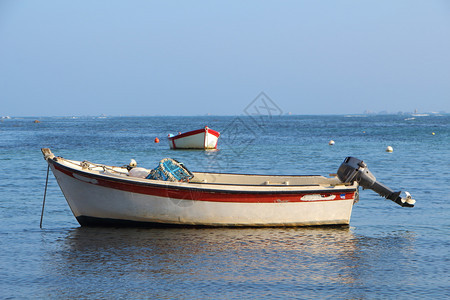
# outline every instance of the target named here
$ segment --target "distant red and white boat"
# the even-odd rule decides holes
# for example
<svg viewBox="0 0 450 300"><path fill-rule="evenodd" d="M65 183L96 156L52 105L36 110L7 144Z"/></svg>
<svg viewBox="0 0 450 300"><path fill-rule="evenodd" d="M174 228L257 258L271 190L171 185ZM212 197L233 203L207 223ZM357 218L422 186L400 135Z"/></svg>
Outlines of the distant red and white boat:
<svg viewBox="0 0 450 300"><path fill-rule="evenodd" d="M179 133L178 135L169 135L168 139L169 143L171 149L217 149L218 140L220 133L205 126L204 128L196 130L183 133Z"/></svg>
<svg viewBox="0 0 450 300"><path fill-rule="evenodd" d="M166 158L161 161L158 168L152 170L136 167L135 161L128 166L118 167L82 161L71 160L56 156L47 148L43 148L42 152L60 187L75 217L82 226L126 226L163 224L168 225L235 226L300 226L323 225L342 225L349 224L353 205L358 199L358 189L360 185L371 189L402 206L413 207L414 201L407 192L407 198L401 198L398 192L394 192L376 181L363 162L351 157L346 158L335 177L311 176L289 176L233 174L190 172L179 162ZM165 168L170 169L170 173L159 173Z"/></svg>

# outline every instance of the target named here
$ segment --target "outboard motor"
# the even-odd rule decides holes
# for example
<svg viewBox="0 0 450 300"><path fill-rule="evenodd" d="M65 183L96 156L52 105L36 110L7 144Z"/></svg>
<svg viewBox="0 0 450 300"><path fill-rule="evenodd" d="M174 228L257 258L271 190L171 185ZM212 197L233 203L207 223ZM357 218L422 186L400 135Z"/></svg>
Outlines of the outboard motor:
<svg viewBox="0 0 450 300"><path fill-rule="evenodd" d="M338 170L337 175L340 180L345 183L349 183L355 181L359 183L359 185L363 187L363 189L371 189L377 193L381 196L393 201L403 207L414 207L415 200L411 198L411 195L407 192L405 192L406 196L405 198L400 197L401 191L395 192L381 183L377 181L375 177L369 170L367 166L363 161L358 159L354 157L347 157L341 165Z"/></svg>

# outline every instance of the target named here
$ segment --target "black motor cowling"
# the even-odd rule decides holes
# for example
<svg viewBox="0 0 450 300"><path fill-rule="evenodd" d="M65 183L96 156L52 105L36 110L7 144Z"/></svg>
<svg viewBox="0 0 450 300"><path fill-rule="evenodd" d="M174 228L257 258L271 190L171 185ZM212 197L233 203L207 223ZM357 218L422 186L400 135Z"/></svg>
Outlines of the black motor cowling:
<svg viewBox="0 0 450 300"><path fill-rule="evenodd" d="M363 161L358 159L354 157L347 157L343 162L339 168L337 174L339 180L345 183L349 183L355 181L361 186L365 189L371 189L380 195L386 198L395 202L403 207L413 207L415 202L411 197L409 193L405 191L406 198L400 197L401 191L395 192L381 183L377 181L375 177L369 170L367 166Z"/></svg>

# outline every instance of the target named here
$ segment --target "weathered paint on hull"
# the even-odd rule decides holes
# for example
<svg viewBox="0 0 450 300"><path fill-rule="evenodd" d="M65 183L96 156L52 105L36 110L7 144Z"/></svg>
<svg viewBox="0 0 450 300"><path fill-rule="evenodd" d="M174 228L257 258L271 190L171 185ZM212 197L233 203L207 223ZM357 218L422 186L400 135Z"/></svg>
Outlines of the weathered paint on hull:
<svg viewBox="0 0 450 300"><path fill-rule="evenodd" d="M109 183L100 184L99 179L91 178L75 173L71 173L64 169L56 168L51 161L52 170L61 188L74 215L79 221L81 225L89 225L88 219L121 221L126 222L153 223L179 225L224 226L301 226L324 225L342 225L349 224L354 199L355 191L349 190L344 199L325 201L309 201L287 202L268 201L261 203L254 199L241 202L237 199L233 202L221 201L215 198L211 201L197 200L193 196L202 194L186 191L184 199L177 193L173 193L174 197L170 196L171 192L168 188L166 198L160 191L154 195L142 192L138 189L134 192L125 188L117 189L105 186ZM271 197L266 195L260 197Z"/></svg>

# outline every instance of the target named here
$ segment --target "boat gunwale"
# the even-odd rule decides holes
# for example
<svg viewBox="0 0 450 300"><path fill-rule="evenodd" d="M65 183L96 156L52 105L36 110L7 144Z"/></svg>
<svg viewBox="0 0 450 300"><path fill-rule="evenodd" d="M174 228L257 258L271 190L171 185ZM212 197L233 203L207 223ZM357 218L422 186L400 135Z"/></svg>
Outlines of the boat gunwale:
<svg viewBox="0 0 450 300"><path fill-rule="evenodd" d="M153 182L149 180L149 182L143 182L141 178L131 178L104 174L94 173L95 171L90 172L71 167L59 162L58 159L66 159L59 157L55 157L47 159L47 162L53 164L54 166L64 170L66 175L73 177L70 172L76 173L80 175L95 179L100 179L106 181L118 182L123 184L154 188L162 188L174 190L194 191L208 193L237 194L252 194L267 195L271 194L275 195L292 194L311 194L320 193L324 194L335 193L346 193L353 192L358 190L358 185L354 184L350 185L339 185L339 189L335 186L327 187L323 187L323 189L309 190L301 189L309 186L314 187L321 186L320 184L314 185L253 185L235 184L191 182L186 183L182 182L168 182L170 181ZM242 190L220 189L215 188L209 189L198 186L199 185L215 185L230 186L267 188L278 187L287 187L292 188L299 187L300 189L280 190ZM242 175L247 175L247 174L223 173L206 173L209 174L219 174ZM291 177L302 177L311 176L311 175L292 175ZM272 176L289 177L286 175L274 175ZM267 175L248 174L258 176L265 176ZM324 177L320 175L312 175L313 176ZM197 174L202 172L193 172ZM191 185L197 185L195 187Z"/></svg>
<svg viewBox="0 0 450 300"><path fill-rule="evenodd" d="M170 141L175 140L181 138L188 137L193 135L202 134L202 133L214 135L215 137L219 138L220 134L219 132L209 128L201 128L203 129L199 129L186 132L176 135L167 137Z"/></svg>

